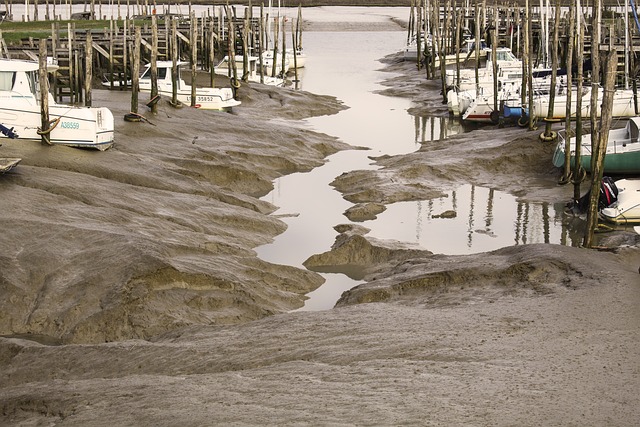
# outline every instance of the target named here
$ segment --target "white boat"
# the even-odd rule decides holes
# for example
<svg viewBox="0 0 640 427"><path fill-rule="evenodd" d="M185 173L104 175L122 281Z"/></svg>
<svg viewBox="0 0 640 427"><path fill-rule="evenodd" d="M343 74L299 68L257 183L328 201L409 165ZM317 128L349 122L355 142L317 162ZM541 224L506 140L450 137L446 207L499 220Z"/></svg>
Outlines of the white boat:
<svg viewBox="0 0 640 427"><path fill-rule="evenodd" d="M256 56L247 56L248 66L248 80L257 83L261 83L261 77L258 71L260 58ZM229 76L229 57L225 56L215 67L216 74ZM284 79L277 77L262 75L263 84L280 87L284 86ZM242 78L244 59L244 55L235 55L235 60L239 80Z"/></svg>
<svg viewBox="0 0 640 427"><path fill-rule="evenodd" d="M624 128L613 129L609 131L606 151L603 165L605 174L632 174L636 175L640 174L640 116L634 116L628 120ZM581 164L587 172L590 172L592 152L591 133L586 133L581 136ZM565 131L559 132L559 140L553 158L553 163L555 167L560 167L564 166L565 160ZM569 138L571 164L574 164L575 158L576 136Z"/></svg>
<svg viewBox="0 0 640 427"><path fill-rule="evenodd" d="M262 57L264 74L273 77L282 76L288 72L292 68L292 64L293 60L291 56L285 52L284 60L281 52L277 53L275 61L276 61L276 65L275 74L273 71L274 58L274 54L273 50L266 50L262 53Z"/></svg>
<svg viewBox="0 0 640 427"><path fill-rule="evenodd" d="M418 38L414 35L404 48L403 51L403 59L406 61L417 61L418 57ZM424 35L422 33L420 36L420 46L423 53L425 49L431 49L432 37L430 33L425 41Z"/></svg>
<svg viewBox="0 0 640 427"><path fill-rule="evenodd" d="M454 65L459 62L465 62L469 59L475 61L475 38L470 38L462 41L462 45L459 54L449 54L445 55L445 66ZM491 51L491 49L486 46L485 42L481 38L481 46L478 55L480 60L485 60ZM435 60L434 67L439 68L440 66L440 57L438 56Z"/></svg>
<svg viewBox="0 0 640 427"><path fill-rule="evenodd" d="M458 74L457 70L446 70L445 81L447 87L455 87L462 91L475 88L475 68L466 68L460 70L460 79L457 78ZM506 72L516 72L522 75L522 62L516 58L511 49L506 47L497 47L496 52L495 59L498 71L504 70L502 74ZM485 67L479 68L478 72L480 80L493 81L493 51L489 48L485 48L480 51L484 53L486 60ZM472 53L474 59L475 57Z"/></svg>
<svg viewBox="0 0 640 427"><path fill-rule="evenodd" d="M636 115L634 105L632 89L616 89L614 93L612 111L612 117L631 117ZM558 89L558 93L554 99L554 106L552 114L552 119L562 119L566 118L566 112L567 98L566 89L561 86ZM532 111L533 117L548 117L548 112L550 99L548 94L537 94L534 98ZM591 86L587 86L583 88L581 100L581 117L589 117L591 108ZM578 95L576 90L573 90L571 97L571 117L576 117L577 113L577 101ZM600 106L602 103L603 87L598 87L597 116L600 116Z"/></svg>
<svg viewBox="0 0 640 427"><path fill-rule="evenodd" d="M195 108L215 110L228 110L242 103L234 98L234 94L232 88L224 88L196 87ZM172 69L173 65L172 61L157 61L157 82L159 95L171 99L173 95L172 74ZM178 61L177 98L179 102L187 106L191 106L191 95L192 87L184 82L181 76L181 66L188 63L186 62ZM151 69L150 64L146 64L146 69L140 78L139 83L140 92L151 92Z"/></svg>
<svg viewBox="0 0 640 427"><path fill-rule="evenodd" d="M610 206L600 210L600 216L607 221L620 224L633 223L640 223L640 179L623 179L614 182L618 190L617 200Z"/></svg>
<svg viewBox="0 0 640 427"><path fill-rule="evenodd" d="M0 123L12 132L0 132L0 137L24 140L41 140L42 136L38 133L41 125L40 89L38 80L39 68L38 63L27 61L0 59ZM79 107L55 103L53 96L49 93L49 118L51 122L49 135L51 143L76 147L96 148L102 151L112 146L114 142L114 119L110 110L104 107Z"/></svg>

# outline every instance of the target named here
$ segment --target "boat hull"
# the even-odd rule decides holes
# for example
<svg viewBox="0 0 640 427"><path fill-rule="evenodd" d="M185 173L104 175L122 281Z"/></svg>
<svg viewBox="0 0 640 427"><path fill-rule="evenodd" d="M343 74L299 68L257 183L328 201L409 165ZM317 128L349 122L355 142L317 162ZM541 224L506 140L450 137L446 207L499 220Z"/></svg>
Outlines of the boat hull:
<svg viewBox="0 0 640 427"><path fill-rule="evenodd" d="M640 134L640 117L634 117L629 119L625 128L614 129L609 131L607 142L607 147L604 158L603 169L604 173L615 175L640 174L640 141L638 138ZM582 135L581 142L581 165L587 172L591 172L591 160L592 156L591 137L591 133ZM560 140L555 150L553 157L553 163L555 167L560 167L564 166L565 160L565 149L566 143L563 132L560 132ZM569 138L571 168L575 166L575 155L576 137Z"/></svg>
<svg viewBox="0 0 640 427"><path fill-rule="evenodd" d="M111 147L114 142L114 119L110 110L104 107L96 108L81 108L59 105L49 107L49 117L52 129L49 134L50 142L54 144L65 145L75 147L94 148L103 151ZM41 125L41 116L38 105L29 107L25 106L17 108L0 107L0 123L9 128L17 135L19 140L41 140L42 136L37 132Z"/></svg>

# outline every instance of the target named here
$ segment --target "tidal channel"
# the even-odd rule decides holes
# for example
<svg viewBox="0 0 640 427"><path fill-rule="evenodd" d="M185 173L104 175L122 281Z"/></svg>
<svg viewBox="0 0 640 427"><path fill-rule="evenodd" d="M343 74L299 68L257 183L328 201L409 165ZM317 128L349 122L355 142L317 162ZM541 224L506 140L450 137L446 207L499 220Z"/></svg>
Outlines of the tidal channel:
<svg viewBox="0 0 640 427"><path fill-rule="evenodd" d="M413 117L407 111L412 105L411 100L375 94L382 88L380 82L394 75L380 70L383 66L379 59L400 49L406 36L404 32L387 32L308 32L304 35L307 64L302 75L302 89L315 93L335 96L350 108L335 115L310 118L303 124L316 131L336 136L348 144L369 149L343 151L329 157L326 164L307 173L297 173L277 179L272 192L263 198L280 208L274 213L287 223L288 229L271 243L256 249L260 258L270 262L305 268L301 265L309 256L329 250L337 234L333 227L350 222L343 213L351 206L329 183L344 172L376 168L368 156L395 155L416 151L421 144L443 139L465 130L456 119L445 117ZM562 227L562 212L558 212L549 204L521 203L509 194L483 187L466 185L449 190L447 197L432 200L394 203L375 219L358 223L370 229L369 236L416 244L435 253L450 254L478 253L512 245L535 243L568 243ZM322 310L332 308L342 293L360 283L340 273L321 273L327 282L309 295L303 310ZM456 218L438 218L439 214L448 210L456 211Z"/></svg>

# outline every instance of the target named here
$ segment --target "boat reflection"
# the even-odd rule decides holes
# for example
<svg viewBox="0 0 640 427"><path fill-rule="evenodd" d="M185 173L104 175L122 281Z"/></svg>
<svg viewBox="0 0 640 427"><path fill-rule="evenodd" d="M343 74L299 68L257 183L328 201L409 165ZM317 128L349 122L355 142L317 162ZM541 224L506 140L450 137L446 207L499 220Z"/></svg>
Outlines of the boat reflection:
<svg viewBox="0 0 640 427"><path fill-rule="evenodd" d="M437 253L450 254L465 254L489 251L507 246L537 243L553 243L574 246L581 244L582 234L580 225L570 218L565 218L562 204L555 206L548 203L535 203L519 201L512 195L488 188L471 185L463 185L448 193L446 197L425 201L400 202L387 206L387 210L379 215L377 219L364 222L363 225L371 229L370 236L383 239L392 239L418 244L423 248Z"/></svg>

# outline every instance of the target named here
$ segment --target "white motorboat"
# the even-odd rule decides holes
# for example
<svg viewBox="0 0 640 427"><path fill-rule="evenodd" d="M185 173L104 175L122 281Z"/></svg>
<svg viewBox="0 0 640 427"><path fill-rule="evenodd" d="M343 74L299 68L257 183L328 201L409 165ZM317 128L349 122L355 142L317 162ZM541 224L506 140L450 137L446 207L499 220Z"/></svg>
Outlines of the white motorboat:
<svg viewBox="0 0 640 427"><path fill-rule="evenodd" d="M248 80L249 81L257 83L261 83L261 77L258 71L260 58L256 56L247 56ZM216 73L222 75L229 76L229 57L225 56L215 67ZM266 75L262 75L262 83L268 85L280 87L284 86L284 79L277 77L273 77ZM235 61L239 80L240 78L241 80L244 66L244 55L235 55Z"/></svg>
<svg viewBox="0 0 640 427"><path fill-rule="evenodd" d="M285 52L284 59L282 53L277 53L275 60L276 64L275 73L273 72L274 58L274 54L273 50L266 50L262 53L262 57L264 74L272 77L283 76L292 68L292 63L293 61L291 55L286 53Z"/></svg>
<svg viewBox="0 0 640 427"><path fill-rule="evenodd" d="M0 123L7 130L0 132L0 137L24 140L42 140L40 132L41 120L40 93L38 78L39 70L39 64L35 62L4 59L0 59ZM51 143L76 147L96 148L102 151L111 147L114 142L114 119L110 110L104 107L79 107L55 103L53 96L49 93L49 117L51 124L48 131Z"/></svg>
<svg viewBox="0 0 640 427"><path fill-rule="evenodd" d="M600 210L600 216L607 221L620 224L633 223L640 223L640 179L622 179L614 182L618 190L617 200L609 206Z"/></svg>
<svg viewBox="0 0 640 427"><path fill-rule="evenodd" d="M235 99L232 88L224 88L196 87L195 108L215 110L228 110L242 103ZM171 99L173 95L172 74L172 69L173 65L172 61L157 61L157 74L158 95ZM177 98L180 103L191 106L191 95L192 87L186 84L181 75L181 66L188 63L186 62L178 61ZM139 83L140 92L151 92L151 69L150 64L146 64L146 69L140 78Z"/></svg>
<svg viewBox="0 0 640 427"><path fill-rule="evenodd" d="M635 111L633 97L633 91L630 89L616 89L614 93L612 112L612 117L627 117L636 116ZM552 114L552 119L562 119L566 118L566 113L567 99L566 88L560 86L554 100L554 106ZM548 113L550 98L548 93L546 94L537 94L534 98L532 111L533 117L548 117ZM589 117L591 108L591 86L587 86L583 88L581 99L581 117ZM573 89L571 97L571 117L576 117L577 113L577 90ZM603 87L598 87L597 116L600 117L600 107L602 103L603 91Z"/></svg>
<svg viewBox="0 0 640 427"><path fill-rule="evenodd" d="M495 60L499 74L502 69L502 74L509 72L522 75L522 62L516 58L510 48L504 47L498 47L496 50ZM445 81L447 87L455 87L462 91L475 88L476 83L475 78L475 69L466 68L460 70L460 79L457 78L458 74L457 70L446 70ZM493 51L489 48L484 48L480 51L486 58L485 67L479 68L478 72L480 80L493 81ZM471 58L476 58L473 54Z"/></svg>

